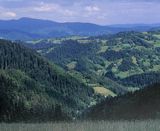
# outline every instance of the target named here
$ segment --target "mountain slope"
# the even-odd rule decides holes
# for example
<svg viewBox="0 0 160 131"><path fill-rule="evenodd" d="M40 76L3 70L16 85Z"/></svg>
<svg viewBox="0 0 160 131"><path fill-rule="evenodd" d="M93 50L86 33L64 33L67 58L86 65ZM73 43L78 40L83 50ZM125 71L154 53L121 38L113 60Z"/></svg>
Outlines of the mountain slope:
<svg viewBox="0 0 160 131"><path fill-rule="evenodd" d="M154 27L160 26L158 25L133 25L123 26L125 25L109 26L102 26L94 24L88 23L71 22L69 23L60 23L47 20L34 19L28 18L22 18L18 20L0 20L0 37L7 39L16 40L28 40L45 38L49 38L67 36L74 36L78 35L83 36L91 36L107 34L111 34L123 31L146 31Z"/></svg>
<svg viewBox="0 0 160 131"><path fill-rule="evenodd" d="M135 119L133 120L146 119L151 119L160 118L160 84L156 84L154 85L149 87L141 90L134 93L130 93L116 98L107 99L101 103L92 108L83 114L87 119L100 120L115 120L119 119L128 120Z"/></svg>
<svg viewBox="0 0 160 131"><path fill-rule="evenodd" d="M22 46L21 45L4 40L0 40L0 83L0 90L1 94L0 101L0 110L1 120L8 121L19 120L21 119L32 120L30 116L35 116L35 118L43 118L40 114L46 113L51 114L48 112L56 110L56 105L61 106L61 109L71 117L71 111L73 116L76 115L77 110L81 111L90 105L90 102L94 100L93 98L94 94L93 90L77 80L73 77L69 75L60 68L44 59L38 54L33 51ZM21 115L16 118L14 114L18 111ZM51 115L51 117L50 119L57 119ZM22 108L24 112L20 112Z"/></svg>

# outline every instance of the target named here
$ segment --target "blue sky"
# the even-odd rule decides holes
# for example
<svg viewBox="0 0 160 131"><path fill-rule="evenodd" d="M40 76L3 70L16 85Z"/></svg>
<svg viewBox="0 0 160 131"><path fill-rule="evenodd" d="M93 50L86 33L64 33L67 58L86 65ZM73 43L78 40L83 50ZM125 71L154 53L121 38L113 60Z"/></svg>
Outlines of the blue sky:
<svg viewBox="0 0 160 131"><path fill-rule="evenodd" d="M160 0L0 0L0 18L3 19L17 19L23 17L29 17L34 18L47 19L60 22L87 22L99 24L103 25L120 24L144 23L148 24L149 23L160 23L160 12L159 14L160 6Z"/></svg>

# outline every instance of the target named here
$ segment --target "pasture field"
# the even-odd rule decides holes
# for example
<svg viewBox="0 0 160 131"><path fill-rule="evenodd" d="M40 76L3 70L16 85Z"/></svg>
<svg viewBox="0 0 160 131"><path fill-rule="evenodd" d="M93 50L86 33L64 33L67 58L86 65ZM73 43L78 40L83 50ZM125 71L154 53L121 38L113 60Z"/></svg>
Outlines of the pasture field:
<svg viewBox="0 0 160 131"><path fill-rule="evenodd" d="M96 121L92 122L90 121L82 122L64 123L48 123L30 124L19 123L13 124L15 123L10 124L2 123L0 125L0 131L160 131L160 120L147 120L145 121Z"/></svg>

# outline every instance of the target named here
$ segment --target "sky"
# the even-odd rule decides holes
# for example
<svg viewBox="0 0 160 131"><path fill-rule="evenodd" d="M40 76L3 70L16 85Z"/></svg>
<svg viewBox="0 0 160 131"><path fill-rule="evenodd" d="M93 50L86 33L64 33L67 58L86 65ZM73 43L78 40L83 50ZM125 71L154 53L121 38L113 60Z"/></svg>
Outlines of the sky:
<svg viewBox="0 0 160 131"><path fill-rule="evenodd" d="M160 0L0 0L0 19L5 19L3 20L12 19L18 19L22 17L28 17L32 18L45 19L60 22L83 22L94 23L102 25L123 24L130 24L143 23L147 24L156 23L160 23L160 12L159 14L160 6Z"/></svg>

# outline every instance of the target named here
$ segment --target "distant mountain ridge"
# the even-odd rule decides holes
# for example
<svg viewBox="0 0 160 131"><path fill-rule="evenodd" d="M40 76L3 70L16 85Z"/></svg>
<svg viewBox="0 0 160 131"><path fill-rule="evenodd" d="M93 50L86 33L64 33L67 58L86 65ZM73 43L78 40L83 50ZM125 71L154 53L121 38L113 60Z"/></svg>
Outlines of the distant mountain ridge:
<svg viewBox="0 0 160 131"><path fill-rule="evenodd" d="M123 31L147 31L155 27L159 27L160 25L160 24L146 25L141 24L125 25L116 25L102 26L94 24L88 23L73 22L61 23L56 22L47 20L36 19L28 18L25 17L17 20L0 20L0 37L3 38L13 40L28 40L46 38L60 37L69 36L73 36L77 35L84 36L91 36L107 34L112 34Z"/></svg>

